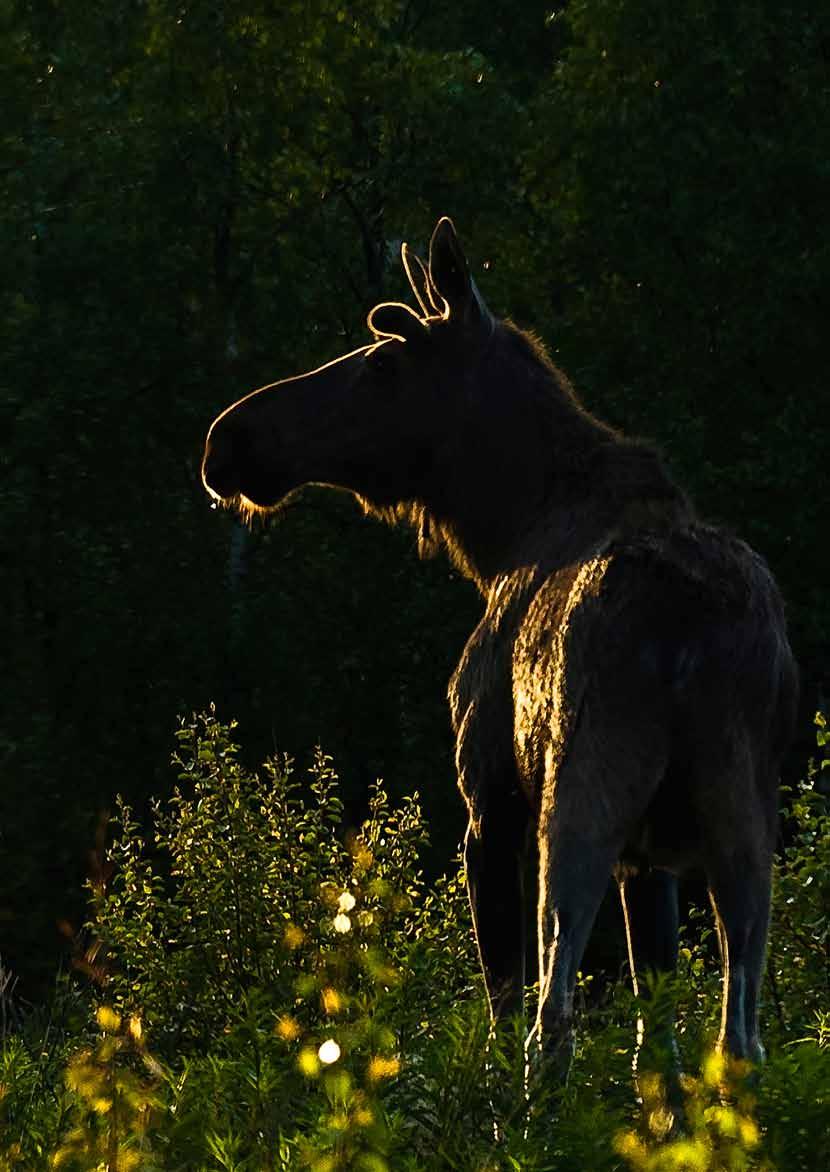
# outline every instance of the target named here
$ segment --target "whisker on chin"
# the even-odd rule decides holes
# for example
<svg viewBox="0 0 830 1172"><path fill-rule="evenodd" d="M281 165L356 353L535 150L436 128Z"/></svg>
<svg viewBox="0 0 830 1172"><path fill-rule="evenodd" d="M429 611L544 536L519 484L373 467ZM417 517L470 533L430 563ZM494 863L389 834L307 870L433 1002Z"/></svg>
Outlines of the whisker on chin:
<svg viewBox="0 0 830 1172"><path fill-rule="evenodd" d="M283 513L293 501L294 492L272 505L260 505L256 503L242 493L237 493L229 497L218 501L218 505L224 509L235 512L241 523L252 529L255 520L263 521L267 518L273 518Z"/></svg>

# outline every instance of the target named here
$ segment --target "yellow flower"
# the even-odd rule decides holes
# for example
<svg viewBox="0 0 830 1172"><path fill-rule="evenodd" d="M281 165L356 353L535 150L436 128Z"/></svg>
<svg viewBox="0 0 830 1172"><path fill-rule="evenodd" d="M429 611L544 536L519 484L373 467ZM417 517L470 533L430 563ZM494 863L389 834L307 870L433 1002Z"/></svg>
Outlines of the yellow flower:
<svg viewBox="0 0 830 1172"><path fill-rule="evenodd" d="M314 1050L310 1048L304 1048L300 1053L298 1057L298 1064L301 1071L306 1077L317 1077L320 1065L318 1057Z"/></svg>
<svg viewBox="0 0 830 1172"><path fill-rule="evenodd" d="M340 911L334 919L334 928L338 933L345 934L349 932L351 928L351 921L348 915Z"/></svg>
<svg viewBox="0 0 830 1172"><path fill-rule="evenodd" d="M374 1055L370 1061L367 1070L367 1076L370 1082L375 1082L384 1078L393 1077L399 1072L400 1066L400 1062L398 1058L394 1057L386 1057L379 1055Z"/></svg>
<svg viewBox="0 0 830 1172"><path fill-rule="evenodd" d="M356 902L354 897L349 891L345 891L339 896L338 903L339 911L347 913L354 908Z"/></svg>
<svg viewBox="0 0 830 1172"><path fill-rule="evenodd" d="M339 1012L343 1007L343 998L337 990L330 986L324 988L321 993L321 997L323 1009L326 1014L333 1015Z"/></svg>
<svg viewBox="0 0 830 1172"><path fill-rule="evenodd" d="M119 1015L109 1007L105 1006L101 1006L97 1012L97 1021L103 1031L110 1033L115 1033L120 1029L121 1023L121 1019Z"/></svg>
<svg viewBox="0 0 830 1172"><path fill-rule="evenodd" d="M745 1147L749 1148L757 1146L760 1140L759 1128L753 1119L747 1116L742 1116L739 1120L739 1129L741 1139Z"/></svg>
<svg viewBox="0 0 830 1172"><path fill-rule="evenodd" d="M94 1093L100 1082L100 1073L94 1065L89 1061L90 1055L88 1051L84 1051L71 1060L66 1073L66 1082L70 1088L86 1098L90 1098Z"/></svg>
<svg viewBox="0 0 830 1172"><path fill-rule="evenodd" d="M142 1025L140 1017L136 1015L131 1015L128 1026L129 1033L135 1042L140 1041L142 1036Z"/></svg>
<svg viewBox="0 0 830 1172"><path fill-rule="evenodd" d="M300 1036L301 1028L295 1019L289 1015L284 1015L279 1018L274 1027L275 1033L285 1041L290 1042L294 1041Z"/></svg>
<svg viewBox="0 0 830 1172"><path fill-rule="evenodd" d="M727 1070L727 1060L723 1053L716 1051L712 1051L706 1057L703 1063L703 1073L704 1081L707 1086L714 1087L718 1086L725 1077Z"/></svg>
<svg viewBox="0 0 830 1172"><path fill-rule="evenodd" d="M636 1133L629 1131L616 1136L614 1142L614 1148L619 1155L633 1164L640 1165L644 1163L648 1153L645 1145Z"/></svg>
<svg viewBox="0 0 830 1172"><path fill-rule="evenodd" d="M286 926L284 933L284 942L286 947L293 950L301 946L305 938L305 934L301 928L293 923L289 922Z"/></svg>

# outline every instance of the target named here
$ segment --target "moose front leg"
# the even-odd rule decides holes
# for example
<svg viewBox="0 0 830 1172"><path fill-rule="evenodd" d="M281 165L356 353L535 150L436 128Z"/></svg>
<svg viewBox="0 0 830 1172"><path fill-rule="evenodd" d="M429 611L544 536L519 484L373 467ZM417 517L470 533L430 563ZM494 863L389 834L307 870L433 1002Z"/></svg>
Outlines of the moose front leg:
<svg viewBox="0 0 830 1172"><path fill-rule="evenodd" d="M465 841L465 863L468 889L477 944L493 1021L522 1012L525 974L525 916L523 874L530 810L519 795L498 803L490 803L481 817L470 821Z"/></svg>

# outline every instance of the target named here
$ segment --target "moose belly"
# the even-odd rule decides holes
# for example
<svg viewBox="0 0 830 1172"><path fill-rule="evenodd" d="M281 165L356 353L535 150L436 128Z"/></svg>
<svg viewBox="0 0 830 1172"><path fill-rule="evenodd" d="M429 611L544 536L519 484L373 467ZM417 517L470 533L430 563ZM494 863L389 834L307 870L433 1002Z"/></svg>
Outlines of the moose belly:
<svg viewBox="0 0 830 1172"><path fill-rule="evenodd" d="M650 866L657 866L679 874L700 868L702 837L699 817L690 799L682 778L670 772L663 781L645 814L632 829L621 854L621 862L625 869L638 869Z"/></svg>

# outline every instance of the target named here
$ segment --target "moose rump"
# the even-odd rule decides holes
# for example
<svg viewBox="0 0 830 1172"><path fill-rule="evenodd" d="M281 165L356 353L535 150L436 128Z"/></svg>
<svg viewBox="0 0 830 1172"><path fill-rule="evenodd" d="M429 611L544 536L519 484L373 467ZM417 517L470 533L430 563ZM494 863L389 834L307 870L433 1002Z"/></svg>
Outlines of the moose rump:
<svg viewBox="0 0 830 1172"><path fill-rule="evenodd" d="M402 260L418 309L387 302L369 313L372 342L312 372L254 391L223 412L210 427L201 472L210 495L244 511L273 509L295 489L312 481L351 492L377 517L414 524L423 553L442 548L479 589L485 609L449 685L458 778L471 817L466 842L467 878L483 973L494 1018L523 1008L525 980L523 861L531 854L537 865L538 1006L532 1038L567 1058L576 975L603 891L614 873L621 889L634 987L645 993L645 974L673 970L677 956L677 874L689 866L703 869L715 909L725 974L720 1044L737 1056L759 1059L758 1002L768 922L779 768L793 722L797 681L780 596L765 563L745 543L701 522L650 446L627 439L587 412L536 339L490 313L475 286L452 223L444 217L433 232L427 266L403 245ZM659 1027L670 1049L672 1022Z"/></svg>
<svg viewBox="0 0 830 1172"><path fill-rule="evenodd" d="M520 1007L524 979L521 898L521 853L528 834L536 841L539 872L537 934L540 991L535 1032L551 1051L570 1049L573 989L587 939L611 873L619 880L635 988L645 995L647 974L673 971L677 958L677 875L692 868L706 874L716 914L725 972L721 1044L736 1056L761 1060L757 1008L769 914L770 871L776 835L778 768L790 726L794 679L777 593L766 566L742 543L698 523L610 542L594 556L550 573L519 613L511 657L512 727L503 729L503 759L518 767L519 794L493 777L481 786L484 727L494 748L495 713L487 708L476 662L485 659L492 627L504 628L503 614L486 619L452 684L459 735L459 772L471 812L466 861L480 908L477 925L483 963L498 978L491 982L495 1010ZM672 1022L662 1021L654 1048L673 1049Z"/></svg>

